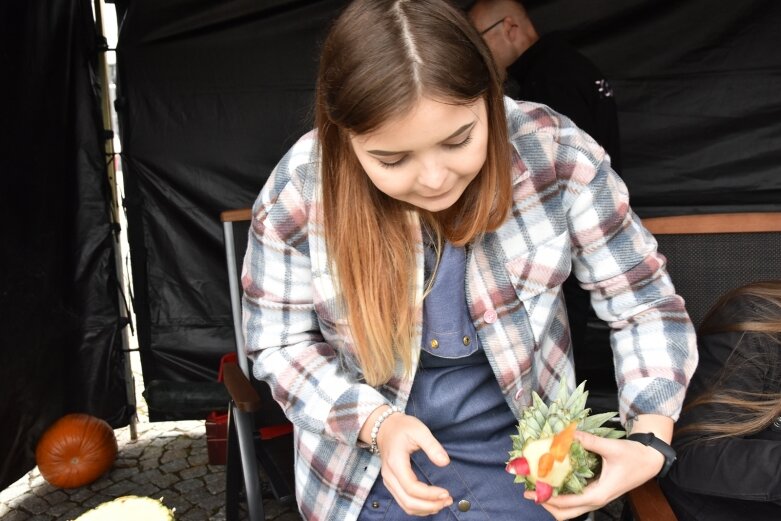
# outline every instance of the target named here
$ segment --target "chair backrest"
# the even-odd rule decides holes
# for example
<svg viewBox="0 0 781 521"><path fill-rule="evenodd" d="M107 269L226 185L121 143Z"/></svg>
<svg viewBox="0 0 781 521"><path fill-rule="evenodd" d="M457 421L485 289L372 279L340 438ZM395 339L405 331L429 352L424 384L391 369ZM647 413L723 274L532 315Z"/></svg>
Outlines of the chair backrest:
<svg viewBox="0 0 781 521"><path fill-rule="evenodd" d="M721 295L734 288L752 282L781 279L781 212L765 212L761 213L725 213L646 218L642 222L655 236L659 244L659 251L668 258L668 270L678 293L685 299L687 308L695 326L699 326L707 311Z"/></svg>
<svg viewBox="0 0 781 521"><path fill-rule="evenodd" d="M647 218L642 222L655 236L659 244L659 251L669 259L667 267L677 291L685 300L687 309L695 326L699 326L706 313L719 297L731 289L754 281L781 279L781 212L760 213L726 213ZM626 494L634 521L663 521L676 519L671 507L654 479Z"/></svg>

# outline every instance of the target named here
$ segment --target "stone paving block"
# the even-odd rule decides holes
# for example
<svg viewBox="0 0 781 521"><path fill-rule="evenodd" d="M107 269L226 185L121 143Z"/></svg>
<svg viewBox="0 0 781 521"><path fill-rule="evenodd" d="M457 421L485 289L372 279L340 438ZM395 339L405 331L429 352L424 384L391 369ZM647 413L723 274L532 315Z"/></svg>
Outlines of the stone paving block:
<svg viewBox="0 0 781 521"><path fill-rule="evenodd" d="M178 521L208 521L210 518L208 513L198 508L194 508L187 512L177 517Z"/></svg>
<svg viewBox="0 0 781 521"><path fill-rule="evenodd" d="M37 496L41 497L53 492L54 491L59 489L47 483L42 484L31 488L30 491Z"/></svg>
<svg viewBox="0 0 781 521"><path fill-rule="evenodd" d="M127 480L123 480L115 483L109 487L106 488L101 492L112 497L118 497L126 495L132 495L135 488L137 488L137 484L136 484L131 481Z"/></svg>
<svg viewBox="0 0 781 521"><path fill-rule="evenodd" d="M91 509L104 502L114 499L113 497L108 496L101 493L97 493L88 497L83 501L82 506L87 508L85 510Z"/></svg>
<svg viewBox="0 0 781 521"><path fill-rule="evenodd" d="M94 482L88 485L87 487L94 492L98 492L114 484L114 482L106 476L100 478Z"/></svg>
<svg viewBox="0 0 781 521"><path fill-rule="evenodd" d="M193 506L191 502L186 497L172 493L164 495L164 504L169 508L175 508L176 515L175 516L177 520L181 518L181 516L187 513Z"/></svg>
<svg viewBox="0 0 781 521"><path fill-rule="evenodd" d="M21 505L23 509L35 515L45 513L49 509L50 505L42 498L35 496L28 496L22 501Z"/></svg>
<svg viewBox="0 0 781 521"><path fill-rule="evenodd" d="M173 438L169 437L166 433L162 433L150 441L149 446L153 448L158 448L162 449L170 443Z"/></svg>
<svg viewBox="0 0 781 521"><path fill-rule="evenodd" d="M163 474L156 468L139 472L136 468L136 473L130 476L130 480L136 483L141 484L149 483L156 479L160 478Z"/></svg>
<svg viewBox="0 0 781 521"><path fill-rule="evenodd" d="M166 463L171 462L177 460L181 460L186 467L186 460L189 452L185 449L180 448L178 449L173 449L168 446L159 459L161 463Z"/></svg>
<svg viewBox="0 0 781 521"><path fill-rule="evenodd" d="M138 458L129 458L117 458L114 463L113 468L116 469L130 468L135 469L138 463Z"/></svg>
<svg viewBox="0 0 781 521"><path fill-rule="evenodd" d="M72 520L76 518L80 515L88 510L87 508L81 506L77 506L64 513L63 514L61 519L68 520Z"/></svg>
<svg viewBox="0 0 781 521"><path fill-rule="evenodd" d="M128 442L119 450L118 456L122 458L135 459L139 457L144 450L146 446L145 444L138 443L138 441L134 442Z"/></svg>
<svg viewBox="0 0 781 521"><path fill-rule="evenodd" d="M51 505L59 504L65 501L69 500L69 496L64 491L59 489L54 490L50 491L43 497L45 501Z"/></svg>
<svg viewBox="0 0 781 521"><path fill-rule="evenodd" d="M150 483L147 484L140 485L136 485L133 489L131 494L134 495L150 497L158 500L161 496L161 489L158 487Z"/></svg>
<svg viewBox="0 0 781 521"><path fill-rule="evenodd" d="M123 468L115 468L111 470L108 476L114 482L118 481L122 481L130 478L138 472L135 466L131 467Z"/></svg>
<svg viewBox="0 0 781 521"><path fill-rule="evenodd" d="M184 479L190 479L198 477L205 476L209 471L203 466L193 466L195 467L186 468L179 472L180 477Z"/></svg>
<svg viewBox="0 0 781 521"><path fill-rule="evenodd" d="M84 486L76 489L71 489L66 492L70 497L71 501L78 503L82 502L95 493Z"/></svg>
<svg viewBox="0 0 781 521"><path fill-rule="evenodd" d="M26 513L20 510L13 510L8 514L3 516L2 521L28 521L30 516Z"/></svg>
<svg viewBox="0 0 781 521"><path fill-rule="evenodd" d="M56 519L61 519L64 514L79 506L75 503L71 501L65 501L58 504L52 505L49 509L47 513L52 516Z"/></svg>
<svg viewBox="0 0 781 521"><path fill-rule="evenodd" d="M146 459L139 462L139 469L143 471L154 469L158 469L160 466L158 459Z"/></svg>
<svg viewBox="0 0 781 521"><path fill-rule="evenodd" d="M167 489L179 480L178 476L174 474L163 473L159 473L158 477L151 477L150 482L155 485L162 489Z"/></svg>
<svg viewBox="0 0 781 521"><path fill-rule="evenodd" d="M194 503L198 506L209 511L215 511L225 504L225 498L223 494L214 495L210 493L205 489L201 489L201 491L195 491L196 495L191 495L194 499Z"/></svg>
<svg viewBox="0 0 781 521"><path fill-rule="evenodd" d="M188 467L186 460L182 459L175 459L177 460L170 461L158 467L163 472L167 473L171 473L178 472Z"/></svg>
<svg viewBox="0 0 781 521"><path fill-rule="evenodd" d="M158 459L162 456L163 452L163 448L149 445L147 445L141 453L140 458L142 461L152 459Z"/></svg>
<svg viewBox="0 0 781 521"><path fill-rule="evenodd" d="M192 466L203 465L208 465L208 451L205 445L203 450L193 451L187 459L188 463Z"/></svg>
<svg viewBox="0 0 781 521"><path fill-rule="evenodd" d="M193 438L192 438L185 434L184 434L172 440L166 447L168 450L172 450L189 449L193 444Z"/></svg>
<svg viewBox="0 0 781 521"><path fill-rule="evenodd" d="M206 483L206 488L210 494L215 495L224 495L224 493L226 488L226 484L224 475L221 480L213 481Z"/></svg>
<svg viewBox="0 0 781 521"><path fill-rule="evenodd" d="M202 480L196 479L187 479L174 484L173 487L174 489L183 494L193 491L192 495L193 499L197 497L197 493L195 491L198 489L204 489L204 484Z"/></svg>

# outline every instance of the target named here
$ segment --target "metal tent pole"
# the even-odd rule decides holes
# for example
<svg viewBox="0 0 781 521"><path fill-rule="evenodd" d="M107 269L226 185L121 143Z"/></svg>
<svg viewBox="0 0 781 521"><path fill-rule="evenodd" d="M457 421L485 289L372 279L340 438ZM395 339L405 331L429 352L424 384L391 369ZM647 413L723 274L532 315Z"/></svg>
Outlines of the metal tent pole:
<svg viewBox="0 0 781 521"><path fill-rule="evenodd" d="M107 46L98 53L99 72L101 79L101 105L104 129L111 131L111 135L105 139L105 146L107 173L111 194L111 215L114 240L114 258L117 279L121 289L125 282L125 275L123 267L120 240L120 214L116 175L114 162L113 127L109 82L108 66L106 56ZM125 373L127 402L135 410L137 403L136 399L134 378L131 366L129 330L130 312L120 289L117 294L120 312L127 322L122 328L121 334L123 351L125 359ZM94 10L97 32L102 41L106 42L103 20L103 12L104 4L103 0L94 0ZM131 441L137 439L137 426L138 416L134 411L129 424Z"/></svg>

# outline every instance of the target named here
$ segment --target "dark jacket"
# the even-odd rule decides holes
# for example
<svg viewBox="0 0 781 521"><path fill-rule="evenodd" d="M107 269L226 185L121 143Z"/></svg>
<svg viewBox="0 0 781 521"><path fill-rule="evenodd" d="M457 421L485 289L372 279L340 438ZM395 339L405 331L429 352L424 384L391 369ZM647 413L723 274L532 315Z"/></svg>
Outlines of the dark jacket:
<svg viewBox="0 0 781 521"><path fill-rule="evenodd" d="M620 175L621 165L617 108L612 89L596 65L573 47L558 33L553 32L542 36L507 69L508 78L506 89L508 95L516 99L542 103L567 116L606 150L610 156L613 169Z"/></svg>
<svg viewBox="0 0 781 521"><path fill-rule="evenodd" d="M679 457L667 477L659 482L680 521L734 521L738 520L767 521L781 521L781 420L776 420L758 433L749 436L728 438L706 442L692 442L700 436L696 433L676 437L674 443ZM722 333L700 336L699 341L700 362L687 393L687 404L713 385L731 390L777 395L781 390L781 345L768 335L753 333ZM703 421L738 421L740 412L721 405L707 405L684 411L675 429ZM732 322L746 317L746 313L754 303L751 297L741 297L730 302L718 316L719 321ZM719 376L725 366L729 370L724 376Z"/></svg>

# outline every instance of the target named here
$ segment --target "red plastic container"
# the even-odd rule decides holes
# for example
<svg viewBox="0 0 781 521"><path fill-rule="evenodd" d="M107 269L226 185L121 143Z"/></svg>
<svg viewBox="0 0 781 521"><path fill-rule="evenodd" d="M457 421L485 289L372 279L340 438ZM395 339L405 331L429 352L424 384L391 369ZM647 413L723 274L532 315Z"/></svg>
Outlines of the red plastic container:
<svg viewBox="0 0 781 521"><path fill-rule="evenodd" d="M213 411L207 416L205 424L206 429L208 461L210 465L223 465L226 463L227 445L227 428L228 414L226 409L222 411ZM223 382L223 367L225 363L232 362L237 362L237 357L236 353L227 353L221 357L218 375L218 382Z"/></svg>
<svg viewBox="0 0 781 521"><path fill-rule="evenodd" d="M212 411L206 418L207 448L209 465L224 465L226 462L227 450L227 430L228 415L227 411ZM269 440L277 437L291 434L294 431L291 422L285 421L281 423L261 427L257 430L261 440ZM219 383L223 381L223 366L227 363L237 363L237 357L235 353L228 353L221 358L218 379Z"/></svg>

